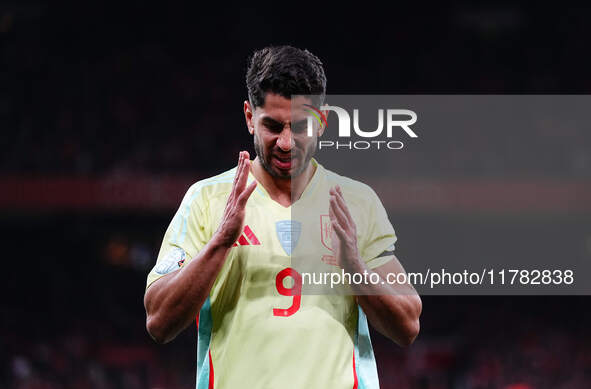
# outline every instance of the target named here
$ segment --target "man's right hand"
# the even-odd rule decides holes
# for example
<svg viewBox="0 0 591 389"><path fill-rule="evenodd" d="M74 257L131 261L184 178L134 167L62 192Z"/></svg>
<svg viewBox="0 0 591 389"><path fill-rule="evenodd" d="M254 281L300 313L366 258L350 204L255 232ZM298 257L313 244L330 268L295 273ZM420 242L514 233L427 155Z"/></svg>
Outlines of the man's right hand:
<svg viewBox="0 0 591 389"><path fill-rule="evenodd" d="M245 207L247 202L257 185L256 179L250 185L246 186L250 169L250 157L248 151L241 151L240 153L232 190L226 204L224 212L220 225L215 233L215 237L222 246L229 248L236 242L242 232L245 216Z"/></svg>
<svg viewBox="0 0 591 389"><path fill-rule="evenodd" d="M147 329L152 338L159 343L165 343L173 339L194 320L210 292L212 286L223 265L229 249L236 241L242 232L245 216L245 207L248 199L256 187L257 181L246 187L250 167L249 152L241 152L231 193L227 201L222 220L218 229L208 244L180 271L173 272L158 279L148 288L144 297L144 303L147 315L146 324Z"/></svg>

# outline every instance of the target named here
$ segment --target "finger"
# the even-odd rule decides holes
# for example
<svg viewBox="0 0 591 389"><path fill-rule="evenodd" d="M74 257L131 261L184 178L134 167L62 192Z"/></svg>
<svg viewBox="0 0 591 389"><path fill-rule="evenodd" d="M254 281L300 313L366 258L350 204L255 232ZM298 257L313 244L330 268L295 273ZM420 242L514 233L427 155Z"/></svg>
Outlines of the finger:
<svg viewBox="0 0 591 389"><path fill-rule="evenodd" d="M336 189L333 189L333 191L332 198L333 196L339 208L343 209L342 210L345 215L347 214L346 209L347 211L347 207L343 197L341 195Z"/></svg>
<svg viewBox="0 0 591 389"><path fill-rule="evenodd" d="M239 152L239 156L235 174L233 182L233 187L235 187L238 180L238 179L242 164L243 164L243 157L242 159L243 151Z"/></svg>
<svg viewBox="0 0 591 389"><path fill-rule="evenodd" d="M247 161L249 161L247 157L248 153L244 151L240 151L240 158L238 166L236 171L235 180L236 185L237 187L239 183L241 178L244 174L244 169L245 171Z"/></svg>
<svg viewBox="0 0 591 389"><path fill-rule="evenodd" d="M332 221L337 223L342 227L344 231L348 231L350 230L349 225L344 215L338 206L335 199L334 198L331 200L331 204L332 212L334 216Z"/></svg>
<svg viewBox="0 0 591 389"><path fill-rule="evenodd" d="M253 180L249 186L243 191L238 200L238 203L240 207L245 207L246 204L249 198L254 191L257 185L257 181Z"/></svg>
<svg viewBox="0 0 591 389"><path fill-rule="evenodd" d="M335 215L331 199L332 199L333 196L331 195L329 199L329 219L332 221L336 220L336 215Z"/></svg>
<svg viewBox="0 0 591 389"><path fill-rule="evenodd" d="M246 186L247 181L250 168L250 160L246 158L246 156L245 155L242 168L240 172L240 177L239 175L237 183L236 188L238 194L239 194L243 192Z"/></svg>
<svg viewBox="0 0 591 389"><path fill-rule="evenodd" d="M238 165L237 163L236 171L233 182L231 191L228 200L228 202L232 202L237 196L236 191L237 193L237 185L239 180L240 174L240 172L244 163L243 153L242 150L239 154Z"/></svg>
<svg viewBox="0 0 591 389"><path fill-rule="evenodd" d="M336 188L337 196L339 204L341 208L344 212L347 218L350 225L354 225L354 221L350 213L341 189L339 185L337 185Z"/></svg>
<svg viewBox="0 0 591 389"><path fill-rule="evenodd" d="M334 230L341 241L342 242L346 241L348 238L348 237L345 230L344 230L338 222L333 221L332 226L333 230Z"/></svg>
<svg viewBox="0 0 591 389"><path fill-rule="evenodd" d="M344 212L341 208L338 202L338 200L336 196L331 196L330 203L330 207L334 208L333 209L333 212L336 218L340 224L344 227L348 227L350 224Z"/></svg>
<svg viewBox="0 0 591 389"><path fill-rule="evenodd" d="M335 216L333 205L331 204L329 204L328 209L328 217L330 220L330 225L333 226L336 224L339 224L339 222L336 215ZM332 233L336 233L334 228L332 228Z"/></svg>
<svg viewBox="0 0 591 389"><path fill-rule="evenodd" d="M334 208L331 201L329 199L329 218L331 222L331 226L335 224L338 224L338 220L335 213ZM334 234L335 231L333 227L333 229L332 228ZM334 246L333 247L334 249Z"/></svg>

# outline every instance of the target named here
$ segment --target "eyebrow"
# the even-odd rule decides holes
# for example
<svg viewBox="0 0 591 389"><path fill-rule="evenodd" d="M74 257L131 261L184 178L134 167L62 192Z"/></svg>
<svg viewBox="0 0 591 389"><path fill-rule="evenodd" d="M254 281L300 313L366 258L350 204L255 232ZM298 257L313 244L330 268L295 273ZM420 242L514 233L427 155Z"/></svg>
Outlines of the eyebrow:
<svg viewBox="0 0 591 389"><path fill-rule="evenodd" d="M264 117L262 120L263 124L268 127L277 127L281 126L283 128L286 124L282 122L277 120L270 117ZM291 126L299 126L303 125L307 123L307 119L304 119L291 123Z"/></svg>
<svg viewBox="0 0 591 389"><path fill-rule="evenodd" d="M263 125L270 128L280 127L283 128L285 124L284 123L274 119L270 117L264 117L262 120Z"/></svg>

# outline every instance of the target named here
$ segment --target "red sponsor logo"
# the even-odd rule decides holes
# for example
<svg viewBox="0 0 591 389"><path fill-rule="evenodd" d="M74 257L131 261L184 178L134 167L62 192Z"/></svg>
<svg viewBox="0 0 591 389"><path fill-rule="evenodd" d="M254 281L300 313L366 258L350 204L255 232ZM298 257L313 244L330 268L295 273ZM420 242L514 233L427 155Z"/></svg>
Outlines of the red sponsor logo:
<svg viewBox="0 0 591 389"><path fill-rule="evenodd" d="M260 241L258 239L252 230L248 225L245 225L245 226L242 233L238 239L233 245L233 247L239 246L256 245L261 245Z"/></svg>

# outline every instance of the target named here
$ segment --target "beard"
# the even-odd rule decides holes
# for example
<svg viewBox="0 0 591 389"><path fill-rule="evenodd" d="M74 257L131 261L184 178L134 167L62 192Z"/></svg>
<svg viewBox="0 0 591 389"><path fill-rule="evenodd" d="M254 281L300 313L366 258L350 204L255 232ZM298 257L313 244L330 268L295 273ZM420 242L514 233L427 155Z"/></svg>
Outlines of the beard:
<svg viewBox="0 0 591 389"><path fill-rule="evenodd" d="M295 160L302 161L298 166L292 167L293 171L291 172L277 171L272 165L271 160L276 150L276 154L281 154L280 150L272 149L269 155L266 155L264 151L264 146L255 132L254 137L254 146L255 152L262 166L266 172L274 178L283 179L291 179L299 176L305 171L316 150L316 139L310 142L310 146L305 151L302 160L301 156L292 150L291 155L293 161L296 156Z"/></svg>

